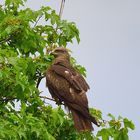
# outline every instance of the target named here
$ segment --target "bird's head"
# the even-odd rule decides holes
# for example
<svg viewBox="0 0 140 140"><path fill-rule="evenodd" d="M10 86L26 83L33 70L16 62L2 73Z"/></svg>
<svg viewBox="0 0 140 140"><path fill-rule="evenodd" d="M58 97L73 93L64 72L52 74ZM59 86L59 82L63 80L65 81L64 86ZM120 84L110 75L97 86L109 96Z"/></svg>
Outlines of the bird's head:
<svg viewBox="0 0 140 140"><path fill-rule="evenodd" d="M69 50L65 48L61 47L56 48L51 54L54 55L55 58L62 57L69 58L69 56L70 56L68 52Z"/></svg>

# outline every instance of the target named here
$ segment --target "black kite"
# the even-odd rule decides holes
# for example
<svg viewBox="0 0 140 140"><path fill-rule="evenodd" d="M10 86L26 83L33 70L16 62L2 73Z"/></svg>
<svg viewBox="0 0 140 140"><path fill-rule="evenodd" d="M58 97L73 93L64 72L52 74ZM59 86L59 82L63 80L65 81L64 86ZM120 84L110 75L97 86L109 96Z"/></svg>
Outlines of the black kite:
<svg viewBox="0 0 140 140"><path fill-rule="evenodd" d="M95 118L89 114L88 102L87 98L86 93L89 88L88 84L87 83L81 74L74 68L72 66L70 63L70 56L66 48L59 47L57 48L56 48L52 54L53 54L55 58L53 63L50 68L48 68L46 75L46 83L49 90L52 96L56 101L56 102L61 104L63 101L66 107L67 106L71 112L73 117L75 128L76 128L78 132L85 131L92 131L93 129L91 122L92 122L97 125L99 125L98 124Z"/></svg>

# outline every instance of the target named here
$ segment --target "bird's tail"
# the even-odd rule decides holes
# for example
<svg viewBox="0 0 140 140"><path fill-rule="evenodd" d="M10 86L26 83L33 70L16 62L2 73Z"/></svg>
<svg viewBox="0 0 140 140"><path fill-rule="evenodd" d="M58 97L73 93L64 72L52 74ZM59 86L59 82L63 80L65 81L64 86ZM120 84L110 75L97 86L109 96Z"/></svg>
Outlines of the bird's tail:
<svg viewBox="0 0 140 140"><path fill-rule="evenodd" d="M80 114L75 111L76 110L71 110L74 122L75 127L78 132L81 132L90 131L94 130L92 125L91 120L84 117Z"/></svg>

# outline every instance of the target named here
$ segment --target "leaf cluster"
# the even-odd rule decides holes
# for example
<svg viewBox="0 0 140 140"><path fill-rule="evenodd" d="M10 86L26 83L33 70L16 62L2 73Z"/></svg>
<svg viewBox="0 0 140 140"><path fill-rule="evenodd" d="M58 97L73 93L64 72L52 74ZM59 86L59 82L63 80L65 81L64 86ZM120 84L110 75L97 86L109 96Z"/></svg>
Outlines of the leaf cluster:
<svg viewBox="0 0 140 140"><path fill-rule="evenodd" d="M104 120L102 116L102 112L100 110L94 109L90 109L91 113L92 114L97 118L102 128L98 131L96 136L96 140L100 140L100 137L103 140L107 140L111 139L116 140L129 140L129 138L128 134L129 130L134 130L135 128L135 127L132 121L127 119L128 118L124 118L120 116L117 118L110 113L109 112L108 116L110 119L108 121Z"/></svg>

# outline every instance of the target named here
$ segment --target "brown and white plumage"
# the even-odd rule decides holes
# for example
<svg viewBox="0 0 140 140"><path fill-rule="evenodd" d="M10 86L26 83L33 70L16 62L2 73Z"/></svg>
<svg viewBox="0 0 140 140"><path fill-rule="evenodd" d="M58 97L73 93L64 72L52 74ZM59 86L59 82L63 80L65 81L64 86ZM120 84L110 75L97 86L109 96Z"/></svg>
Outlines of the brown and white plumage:
<svg viewBox="0 0 140 140"><path fill-rule="evenodd" d="M53 64L51 66L47 71L46 76L46 83L49 90L52 96L56 101L56 102L61 104L63 102L68 107L72 114L74 122L75 127L79 132L84 131L92 131L93 129L91 122L92 122L97 125L98 125L97 122L94 117L92 117L89 113L87 95L86 97L86 93L89 88L89 87L82 75L71 66L70 61L70 57L67 50L64 48L63 48L59 47L61 48L56 48L53 53L53 54L55 57Z"/></svg>

